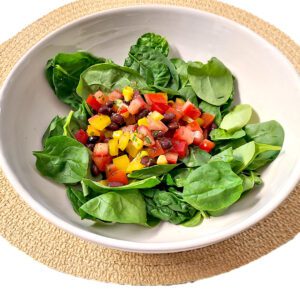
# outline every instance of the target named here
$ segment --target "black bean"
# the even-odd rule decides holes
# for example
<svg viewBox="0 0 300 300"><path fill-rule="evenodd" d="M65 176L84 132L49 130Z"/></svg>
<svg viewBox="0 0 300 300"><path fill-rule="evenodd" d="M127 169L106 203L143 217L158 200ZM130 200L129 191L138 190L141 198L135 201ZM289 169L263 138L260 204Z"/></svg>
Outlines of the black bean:
<svg viewBox="0 0 300 300"><path fill-rule="evenodd" d="M93 151L95 144L89 143L88 144L87 142L86 147L92 151Z"/></svg>
<svg viewBox="0 0 300 300"><path fill-rule="evenodd" d="M177 121L173 121L168 124L169 129L175 129L179 128L179 123Z"/></svg>
<svg viewBox="0 0 300 300"><path fill-rule="evenodd" d="M162 121L167 123L172 121L175 117L175 114L171 112L167 113L166 112L163 116L165 117L162 119Z"/></svg>
<svg viewBox="0 0 300 300"><path fill-rule="evenodd" d="M109 181L108 186L113 187L123 186L124 184L120 182L110 182Z"/></svg>
<svg viewBox="0 0 300 300"><path fill-rule="evenodd" d="M138 113L136 117L137 119L137 120L147 116L150 112L148 109L144 109L142 110Z"/></svg>
<svg viewBox="0 0 300 300"><path fill-rule="evenodd" d="M152 132L154 138L157 139L164 137L164 132L160 130L157 130Z"/></svg>
<svg viewBox="0 0 300 300"><path fill-rule="evenodd" d="M142 164L148 167L154 165L155 165L156 162L155 159L148 156L144 156L143 158L142 156L141 162Z"/></svg>
<svg viewBox="0 0 300 300"><path fill-rule="evenodd" d="M114 102L112 101L110 101L105 104L110 108L112 108L114 104Z"/></svg>
<svg viewBox="0 0 300 300"><path fill-rule="evenodd" d="M159 140L159 141L161 145L162 148L164 149L168 149L172 147L172 143L170 139L165 137L164 137Z"/></svg>
<svg viewBox="0 0 300 300"><path fill-rule="evenodd" d="M91 168L91 172L92 176L96 177L97 176L100 174L100 171L97 166L93 163L92 162Z"/></svg>
<svg viewBox="0 0 300 300"><path fill-rule="evenodd" d="M115 113L113 113L111 117L112 122L117 123L115 124L122 125L124 123L124 119L122 115Z"/></svg>
<svg viewBox="0 0 300 300"><path fill-rule="evenodd" d="M89 136L87 142L87 143L94 144L98 142L100 138L99 136Z"/></svg>
<svg viewBox="0 0 300 300"><path fill-rule="evenodd" d="M112 111L113 112L111 107L106 106L108 105L104 105L100 107L98 111L100 113L104 115L111 115Z"/></svg>
<svg viewBox="0 0 300 300"><path fill-rule="evenodd" d="M108 130L115 131L119 129L119 125L113 122L108 126L105 128Z"/></svg>

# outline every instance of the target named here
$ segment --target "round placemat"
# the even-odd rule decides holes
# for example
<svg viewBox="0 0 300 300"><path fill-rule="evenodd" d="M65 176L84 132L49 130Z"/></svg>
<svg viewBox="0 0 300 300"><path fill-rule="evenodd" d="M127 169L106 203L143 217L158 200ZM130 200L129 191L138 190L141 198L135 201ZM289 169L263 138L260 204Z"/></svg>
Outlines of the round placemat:
<svg viewBox="0 0 300 300"><path fill-rule="evenodd" d="M252 261L264 255L293 238L300 230L300 186L299 184L282 205L266 218L251 228L225 241L201 249L171 254L144 254L130 253L106 248L80 239L54 226L40 216L27 205L12 188L2 172L0 172L0 234L12 244L37 260L54 269L80 277L114 283L138 285L159 285L183 283L200 279L226 272ZM120 0L82 0L64 6L48 14L27 27L11 39L0 46L0 85L6 77L13 66L26 51L46 35L61 26L80 17L110 8L149 3L164 4L186 6L214 13L243 24L263 37L278 48L285 54L300 73L300 47L279 30L247 12L231 6L211 0L186 1L182 0L162 0L150 1Z"/></svg>

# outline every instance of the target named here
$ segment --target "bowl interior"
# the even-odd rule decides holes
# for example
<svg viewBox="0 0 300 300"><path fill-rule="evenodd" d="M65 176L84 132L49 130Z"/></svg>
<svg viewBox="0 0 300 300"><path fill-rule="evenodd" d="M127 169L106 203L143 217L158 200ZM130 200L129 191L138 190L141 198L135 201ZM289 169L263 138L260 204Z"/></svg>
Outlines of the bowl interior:
<svg viewBox="0 0 300 300"><path fill-rule="evenodd" d="M11 74L4 87L1 100L0 121L1 145L3 167L15 187L28 202L40 213L56 224L82 237L111 246L134 251L176 251L198 247L223 239L243 229L259 220L280 203L297 181L299 174L299 152L300 148L299 127L300 96L298 75L286 58L276 49L251 31L233 22L218 16L190 9L171 7L147 6L113 10L91 16L71 24L49 36L28 52ZM117 63L122 64L127 55L129 49L139 36L146 32L154 32L164 35L172 46L171 56L180 57L186 60L198 60L205 61L214 56L222 60L233 73L237 80L238 90L236 101L251 104L261 121L276 119L283 125L286 135L282 153L262 174L264 185L249 193L223 216L207 220L200 226L193 228L187 228L164 223L152 229L131 225L98 226L89 221L83 221L74 213L65 193L65 188L49 181L41 176L35 168L35 160L31 152L41 148L41 138L51 119L56 115L66 115L70 109L59 102L47 83L43 72L46 61L58 52L68 52L84 49L96 55L113 59Z"/></svg>

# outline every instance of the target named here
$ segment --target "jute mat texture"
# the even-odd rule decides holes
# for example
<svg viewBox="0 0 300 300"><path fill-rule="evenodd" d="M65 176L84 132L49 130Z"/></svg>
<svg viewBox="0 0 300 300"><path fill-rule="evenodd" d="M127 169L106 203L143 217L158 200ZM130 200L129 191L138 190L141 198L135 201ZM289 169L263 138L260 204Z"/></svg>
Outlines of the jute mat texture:
<svg viewBox="0 0 300 300"><path fill-rule="evenodd" d="M249 229L225 241L201 249L178 253L168 254L142 254L130 253L109 249L80 239L54 226L33 211L19 196L10 185L4 175L0 171L0 234L15 246L40 262L56 270L84 278L107 282L136 285L167 285L188 282L197 280L226 272L255 260L290 240L300 231L300 184L295 189L279 208L261 222ZM190 7L223 16L246 26L266 39L284 53L300 73L300 47L283 33L274 27L249 13L235 7L211 0L186 1L178 0L139 1L129 0L82 0L64 6L48 14L27 27L11 39L0 45L0 85L4 81L11 69L27 50L49 33L67 23L87 15L112 8L134 5L151 4L164 4Z"/></svg>

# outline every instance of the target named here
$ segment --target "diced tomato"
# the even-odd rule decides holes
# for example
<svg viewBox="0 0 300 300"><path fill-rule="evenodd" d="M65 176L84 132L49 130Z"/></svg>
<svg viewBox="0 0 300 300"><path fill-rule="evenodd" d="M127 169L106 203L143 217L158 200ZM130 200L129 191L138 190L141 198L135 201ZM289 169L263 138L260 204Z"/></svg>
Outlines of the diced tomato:
<svg viewBox="0 0 300 300"><path fill-rule="evenodd" d="M106 177L109 177L110 174L118 170L116 166L115 165L111 163L112 164L108 164L106 167L105 174L106 172Z"/></svg>
<svg viewBox="0 0 300 300"><path fill-rule="evenodd" d="M87 133L82 129L78 130L75 134L75 136L76 140L85 145L87 143L88 137Z"/></svg>
<svg viewBox="0 0 300 300"><path fill-rule="evenodd" d="M166 104L162 103L153 103L151 107L151 111L157 111L162 114L164 114L169 108L170 107Z"/></svg>
<svg viewBox="0 0 300 300"><path fill-rule="evenodd" d="M194 139L193 144L198 145L202 142L204 138L202 129L198 131L194 131Z"/></svg>
<svg viewBox="0 0 300 300"><path fill-rule="evenodd" d="M134 115L129 114L129 115L126 119L125 117L125 121L126 125L132 125L136 123L136 119Z"/></svg>
<svg viewBox="0 0 300 300"><path fill-rule="evenodd" d="M149 146L150 147L154 145L155 145L155 141L153 136L150 130L145 126L139 126L137 129L138 134L141 139L143 139L144 143L145 146Z"/></svg>
<svg viewBox="0 0 300 300"><path fill-rule="evenodd" d="M99 91L97 91L94 95L94 96L98 102L102 105L106 104L108 100L108 96L104 94L100 89Z"/></svg>
<svg viewBox="0 0 300 300"><path fill-rule="evenodd" d="M108 182L118 182L123 184L124 185L128 184L128 179L124 170L118 170L111 172L107 177Z"/></svg>
<svg viewBox="0 0 300 300"><path fill-rule="evenodd" d="M108 100L110 101L114 101L119 99L123 99L123 95L121 91L117 90L115 90L108 95Z"/></svg>
<svg viewBox="0 0 300 300"><path fill-rule="evenodd" d="M195 120L193 121L186 126L191 129L193 131L200 131L201 129L199 123Z"/></svg>
<svg viewBox="0 0 300 300"><path fill-rule="evenodd" d="M164 132L167 132L168 130L168 128L163 122L154 120L152 118L148 117L147 119L149 124L148 127L151 130L160 130Z"/></svg>
<svg viewBox="0 0 300 300"><path fill-rule="evenodd" d="M146 103L145 102L142 98L143 97L136 97L136 98L130 101L130 104L128 108L129 113L133 114L132 115L136 114L142 109L146 107Z"/></svg>
<svg viewBox="0 0 300 300"><path fill-rule="evenodd" d="M205 139L200 143L199 148L207 152L211 152L211 150L215 147L215 143L207 139Z"/></svg>
<svg viewBox="0 0 300 300"><path fill-rule="evenodd" d="M182 110L183 114L194 119L198 118L201 114L201 111L193 104L188 100L189 101L186 101L182 108Z"/></svg>
<svg viewBox="0 0 300 300"><path fill-rule="evenodd" d="M166 113L174 113L176 121L177 121L183 116L182 112L181 112L174 108L169 106L168 111L167 109Z"/></svg>
<svg viewBox="0 0 300 300"><path fill-rule="evenodd" d="M129 125L122 127L122 131L125 132L127 132L132 133L136 131L137 127L136 123L135 125Z"/></svg>
<svg viewBox="0 0 300 300"><path fill-rule="evenodd" d="M86 102L93 110L98 111L101 106L100 102L98 102L94 95L89 95L87 99L86 98Z"/></svg>
<svg viewBox="0 0 300 300"><path fill-rule="evenodd" d="M174 139L184 141L189 145L193 143L194 138L194 134L193 134L192 130L187 127L183 126L181 126L176 130L174 135Z"/></svg>
<svg viewBox="0 0 300 300"><path fill-rule="evenodd" d="M146 101L149 105L153 105L155 103L165 104L167 105L168 98L166 93L150 93L148 94L144 94L145 99Z"/></svg>
<svg viewBox="0 0 300 300"><path fill-rule="evenodd" d="M188 149L188 145L185 141L173 139L172 142L173 145L171 149L173 153L174 152L179 154L177 155L181 158L185 157L187 154Z"/></svg>
<svg viewBox="0 0 300 300"><path fill-rule="evenodd" d="M150 148L147 148L148 155L153 158L156 157L157 157L165 153L165 150L162 148L160 143L156 140L155 143L155 145Z"/></svg>
<svg viewBox="0 0 300 300"><path fill-rule="evenodd" d="M93 151L93 155L96 156L104 156L108 155L109 151L108 144L106 143L96 143Z"/></svg>
<svg viewBox="0 0 300 300"><path fill-rule="evenodd" d="M215 115L214 115L207 113L203 113L201 116L201 118L203 121L202 127L205 128L209 127L213 122L215 118Z"/></svg>
<svg viewBox="0 0 300 300"><path fill-rule="evenodd" d="M165 153L166 158L169 164L176 164L178 159L178 155L179 157L178 153L174 152L167 152L169 153Z"/></svg>
<svg viewBox="0 0 300 300"><path fill-rule="evenodd" d="M92 155L92 159L100 171L103 172L106 170L106 166L110 164L112 161L112 157L108 155L102 156L98 156Z"/></svg>

